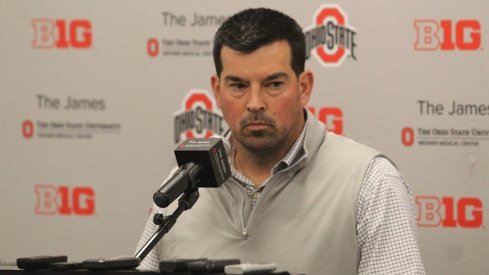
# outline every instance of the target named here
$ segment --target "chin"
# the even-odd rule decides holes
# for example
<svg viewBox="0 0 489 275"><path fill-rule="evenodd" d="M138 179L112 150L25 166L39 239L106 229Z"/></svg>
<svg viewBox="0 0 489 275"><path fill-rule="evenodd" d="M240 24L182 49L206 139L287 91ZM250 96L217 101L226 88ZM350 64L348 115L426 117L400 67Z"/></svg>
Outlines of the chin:
<svg viewBox="0 0 489 275"><path fill-rule="evenodd" d="M264 153L272 151L279 146L281 145L276 142L277 141L266 139L268 138L253 138L246 140L243 144L244 147L251 151L258 152L264 152Z"/></svg>

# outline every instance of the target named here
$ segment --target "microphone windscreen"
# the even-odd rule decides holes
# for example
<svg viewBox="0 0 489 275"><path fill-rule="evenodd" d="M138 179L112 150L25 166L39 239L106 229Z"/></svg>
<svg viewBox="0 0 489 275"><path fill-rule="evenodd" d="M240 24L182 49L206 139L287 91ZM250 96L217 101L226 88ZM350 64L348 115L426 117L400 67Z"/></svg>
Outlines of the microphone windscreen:
<svg viewBox="0 0 489 275"><path fill-rule="evenodd" d="M199 182L199 187L218 187L231 176L231 172L224 144L223 139L219 138L194 138L192 139L188 139L181 143L175 150L176 159L179 166L192 162L203 166L202 170L199 174L200 181Z"/></svg>
<svg viewBox="0 0 489 275"><path fill-rule="evenodd" d="M229 155L231 151L231 145L228 139L222 136L218 135L213 135L209 138L217 138L222 140L225 150L226 154Z"/></svg>

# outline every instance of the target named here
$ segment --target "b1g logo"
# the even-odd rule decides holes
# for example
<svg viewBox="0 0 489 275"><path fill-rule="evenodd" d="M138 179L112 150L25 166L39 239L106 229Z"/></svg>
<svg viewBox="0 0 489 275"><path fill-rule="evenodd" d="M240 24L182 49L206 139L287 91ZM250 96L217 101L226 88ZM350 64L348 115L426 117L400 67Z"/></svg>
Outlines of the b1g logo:
<svg viewBox="0 0 489 275"><path fill-rule="evenodd" d="M305 29L306 49L306 60L313 54L324 67L336 67L342 64L346 58L350 56L356 61L355 51L356 45L355 41L356 31L353 27L348 24L348 18L345 12L337 5L332 4L330 5L323 5L315 14L313 18L314 25Z"/></svg>
<svg viewBox="0 0 489 275"><path fill-rule="evenodd" d="M466 51L473 51L479 49L481 45L481 25L479 21L471 19L457 21L451 20L443 20L439 21L433 20L415 20L414 25L416 32L415 50L420 51L432 51L436 50L449 51L459 50Z"/></svg>
<svg viewBox="0 0 489 275"><path fill-rule="evenodd" d="M34 32L34 38L32 42L33 48L40 49L50 49L54 48L63 49L69 48L80 49L90 48L92 44L92 26L91 22L85 19L66 20L60 19L54 20L42 18L32 20L32 25Z"/></svg>
<svg viewBox="0 0 489 275"><path fill-rule="evenodd" d="M90 187L81 187L79 186L75 187L47 185L38 184L40 185L34 185L37 201L35 210L36 214L43 215L79 215L84 216L93 215L95 211L95 191Z"/></svg>
<svg viewBox="0 0 489 275"><path fill-rule="evenodd" d="M174 136L175 144L186 138L208 138L215 134L218 135L222 135L228 128L212 96L206 90L191 90L185 97L182 102L182 110L175 113L174 120Z"/></svg>
<svg viewBox="0 0 489 275"><path fill-rule="evenodd" d="M416 196L417 214L417 224L421 227L444 227L451 228L455 227L468 228L479 228L483 226L483 206L482 202L479 198L471 197L465 197L457 199L453 197L444 197L440 198L432 196Z"/></svg>
<svg viewBox="0 0 489 275"><path fill-rule="evenodd" d="M335 133L339 135L343 135L343 113L341 109L336 107L326 107L322 108L317 112L316 113L316 108L314 107L309 106L308 109L322 122L326 125L328 130Z"/></svg>

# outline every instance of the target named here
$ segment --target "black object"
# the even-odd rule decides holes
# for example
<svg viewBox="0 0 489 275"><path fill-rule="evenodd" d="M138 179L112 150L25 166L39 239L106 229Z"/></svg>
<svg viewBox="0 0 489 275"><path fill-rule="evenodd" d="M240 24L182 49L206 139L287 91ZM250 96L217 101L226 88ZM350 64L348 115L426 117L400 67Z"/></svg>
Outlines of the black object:
<svg viewBox="0 0 489 275"><path fill-rule="evenodd" d="M203 138L187 139L175 149L175 155L180 168L153 196L154 203L160 207L168 207L177 197L181 196L176 210L169 216L164 217L163 215L157 213L153 219L154 223L159 226L157 230L140 249L135 255L141 262L165 234L169 232L176 222L177 218L185 211L193 207L199 196L198 187L218 187L231 176L230 168L224 144L222 138Z"/></svg>
<svg viewBox="0 0 489 275"><path fill-rule="evenodd" d="M48 267L52 270L70 270L85 269L83 265L83 262L59 262L57 263L51 263Z"/></svg>
<svg viewBox="0 0 489 275"><path fill-rule="evenodd" d="M225 274L271 274L277 267L276 263L272 262L268 262L270 263L245 263L233 265L229 265L225 266L224 270Z"/></svg>
<svg viewBox="0 0 489 275"><path fill-rule="evenodd" d="M65 262L67 261L67 256L63 255L54 256L44 255L42 256L37 256L29 257L17 258L17 260L16 260L18 268L23 269L29 270L32 269L38 269L49 268L50 264L54 263Z"/></svg>
<svg viewBox="0 0 489 275"><path fill-rule="evenodd" d="M188 269L188 271L193 272L209 273L214 272L224 272L224 267L227 265L232 265L239 264L241 263L239 259L216 259L212 260L206 260L189 262L187 265Z"/></svg>
<svg viewBox="0 0 489 275"><path fill-rule="evenodd" d="M179 205L177 209L169 216L163 217L157 214L161 218L157 218L153 219L158 221L159 228L156 231L141 248L136 254L135 257L139 258L141 262L147 255L151 250L159 241L173 226L176 222L177 218L185 211L191 208L199 198L198 188L196 188L185 192L179 200Z"/></svg>
<svg viewBox="0 0 489 275"><path fill-rule="evenodd" d="M188 270L188 263L192 262L197 261L207 260L207 258L199 258L197 259L176 259L170 260L160 261L159 265L159 269L161 273L166 274L164 273L179 272L187 272Z"/></svg>
<svg viewBox="0 0 489 275"><path fill-rule="evenodd" d="M174 151L179 168L168 181L154 193L153 198L156 205L163 208L167 207L184 192L199 187L218 187L231 176L230 168L225 148L222 139L218 138L195 138L193 139L188 139L181 143Z"/></svg>
<svg viewBox="0 0 489 275"><path fill-rule="evenodd" d="M82 264L84 268L91 270L107 270L128 269L133 269L140 265L140 259L137 257L128 256L128 257L104 258L86 259Z"/></svg>

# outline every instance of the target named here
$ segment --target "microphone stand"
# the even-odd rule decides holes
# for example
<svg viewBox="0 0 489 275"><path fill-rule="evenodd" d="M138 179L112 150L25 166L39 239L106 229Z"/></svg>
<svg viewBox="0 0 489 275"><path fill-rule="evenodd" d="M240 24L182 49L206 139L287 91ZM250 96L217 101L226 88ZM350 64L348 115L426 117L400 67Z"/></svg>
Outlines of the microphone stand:
<svg viewBox="0 0 489 275"><path fill-rule="evenodd" d="M189 209L194 205L197 200L199 196L198 187L185 191L179 200L179 204L177 209L169 216L163 217L163 214L158 213L153 217L153 221L156 225L160 225L158 229L135 255L141 262L167 232L168 233L173 226L176 222L177 218L185 211Z"/></svg>

